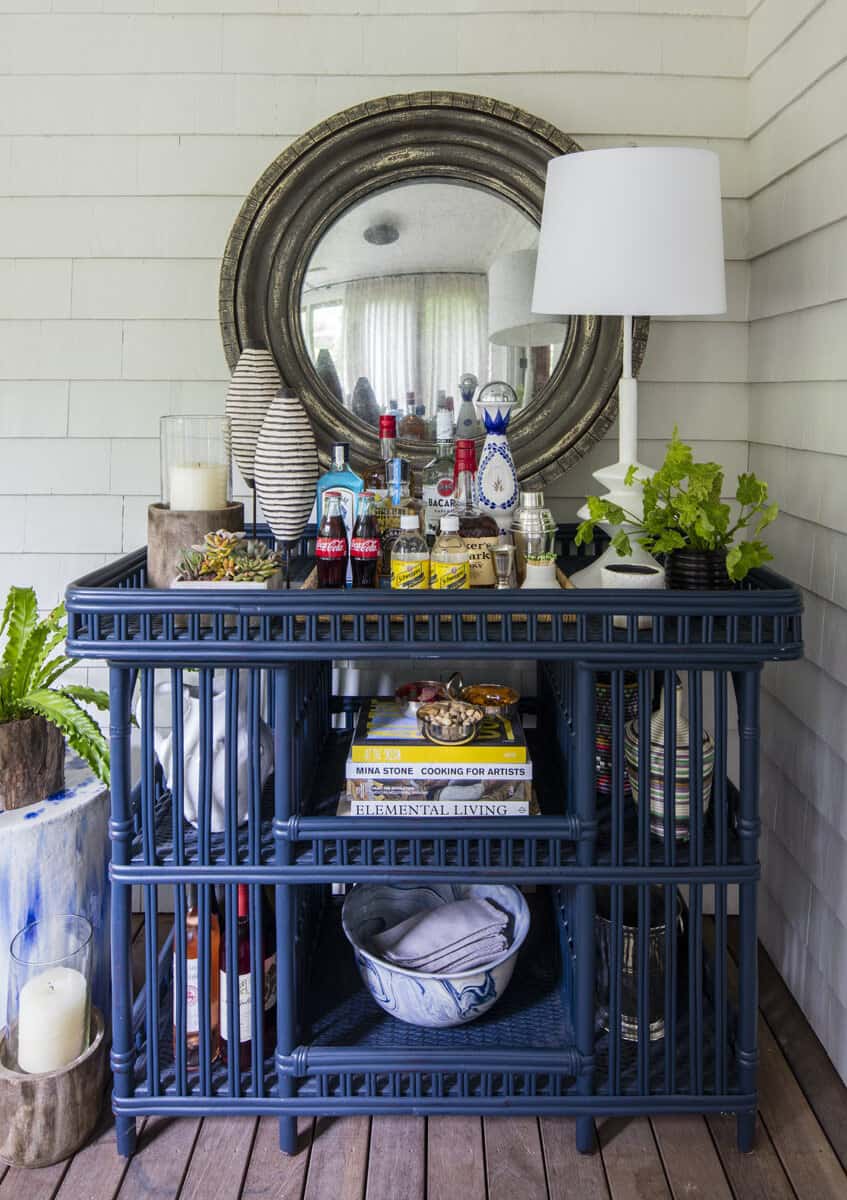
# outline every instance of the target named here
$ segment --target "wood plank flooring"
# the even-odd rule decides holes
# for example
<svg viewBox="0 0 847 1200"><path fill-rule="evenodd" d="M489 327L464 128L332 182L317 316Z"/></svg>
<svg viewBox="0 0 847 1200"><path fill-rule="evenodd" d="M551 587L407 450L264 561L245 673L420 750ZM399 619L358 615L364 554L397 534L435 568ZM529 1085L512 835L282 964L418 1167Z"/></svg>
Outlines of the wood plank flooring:
<svg viewBox="0 0 847 1200"><path fill-rule="evenodd" d="M765 953L760 951L760 1106L756 1152L746 1156L736 1152L734 1118L686 1116L605 1120L598 1123L599 1152L587 1157L576 1154L572 1119L442 1117L425 1120L402 1116L300 1119L298 1154L291 1159L279 1154L277 1121L269 1118L149 1119L140 1125L139 1150L129 1164L117 1157L110 1118L105 1114L95 1138L68 1163L30 1173L0 1166L0 1200L572 1200L844 1200L847 1194L847 1091Z"/></svg>

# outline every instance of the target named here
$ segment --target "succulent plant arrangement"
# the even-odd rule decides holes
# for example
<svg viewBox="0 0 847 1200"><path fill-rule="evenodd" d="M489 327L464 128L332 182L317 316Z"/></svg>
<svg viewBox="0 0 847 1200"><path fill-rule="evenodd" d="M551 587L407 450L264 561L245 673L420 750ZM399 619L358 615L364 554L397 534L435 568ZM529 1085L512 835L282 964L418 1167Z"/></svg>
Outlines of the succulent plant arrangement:
<svg viewBox="0 0 847 1200"><path fill-rule="evenodd" d="M110 699L105 692L80 685L57 682L75 663L62 652L67 633L64 605L60 604L45 617L39 619L36 593L32 588L12 587L9 591L0 625L0 635L6 638L0 665L0 725L36 716L44 718L58 728L76 753L81 756L104 783L109 784L109 754L108 743L95 720L82 705L90 705L108 712Z"/></svg>
<svg viewBox="0 0 847 1200"><path fill-rule="evenodd" d="M625 483L641 482L643 490L643 516L639 518L621 507L598 496L587 496L589 518L580 525L575 539L578 544L591 542L595 525L602 522L618 528L611 542L620 555L631 554L630 536L650 553L669 555L677 551L726 552L726 571L733 582L743 579L752 568L760 566L773 557L759 535L778 515L778 504L768 502L768 484L751 473L739 474L735 492L738 514L733 523L730 505L722 501L724 470L718 463L695 463L691 447L680 440L675 427L664 462L652 477L639 478L635 467L630 467ZM747 541L744 531L752 527L752 537Z"/></svg>
<svg viewBox="0 0 847 1200"><path fill-rule="evenodd" d="M220 530L207 534L202 545L189 548L184 551L178 563L177 582L222 582L263 583L275 575L284 566L282 556L268 547L264 542L245 538L236 533Z"/></svg>

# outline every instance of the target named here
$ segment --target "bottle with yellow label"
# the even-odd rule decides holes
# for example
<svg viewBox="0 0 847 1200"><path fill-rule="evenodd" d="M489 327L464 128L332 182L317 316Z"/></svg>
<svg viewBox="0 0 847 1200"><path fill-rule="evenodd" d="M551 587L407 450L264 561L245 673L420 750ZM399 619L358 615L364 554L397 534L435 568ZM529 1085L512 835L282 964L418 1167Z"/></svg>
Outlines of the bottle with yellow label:
<svg viewBox="0 0 847 1200"><path fill-rule="evenodd" d="M433 546L431 558L431 585L432 589L453 590L466 589L470 587L470 572L468 548L459 533L459 518L457 514L450 513L442 516L440 520L440 532Z"/></svg>
<svg viewBox="0 0 847 1200"><path fill-rule="evenodd" d="M393 544L391 551L391 588L396 589L427 589L430 584L430 557L426 542L420 531L420 517L414 513L404 513L400 519L400 532Z"/></svg>

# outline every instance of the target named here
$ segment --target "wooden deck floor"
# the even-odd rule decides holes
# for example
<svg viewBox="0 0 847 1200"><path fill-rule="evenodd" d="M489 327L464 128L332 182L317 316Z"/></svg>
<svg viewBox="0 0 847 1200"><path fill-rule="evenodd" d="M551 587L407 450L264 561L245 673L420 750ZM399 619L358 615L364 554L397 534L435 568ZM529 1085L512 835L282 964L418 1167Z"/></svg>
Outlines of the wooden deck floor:
<svg viewBox="0 0 847 1200"><path fill-rule="evenodd" d="M138 1152L129 1164L116 1155L112 1125L105 1118L99 1136L68 1163L32 1172L0 1168L0 1200L322 1200L650 1200L845 1200L847 1189L847 1091L765 953L760 952L760 1101L757 1152L743 1157L735 1150L735 1122L732 1118L670 1117L599 1122L600 1152L589 1158L575 1154L572 1120L521 1118L414 1118L396 1117L301 1120L299 1155L288 1160L277 1152L277 1123L271 1119L148 1119L141 1130Z"/></svg>

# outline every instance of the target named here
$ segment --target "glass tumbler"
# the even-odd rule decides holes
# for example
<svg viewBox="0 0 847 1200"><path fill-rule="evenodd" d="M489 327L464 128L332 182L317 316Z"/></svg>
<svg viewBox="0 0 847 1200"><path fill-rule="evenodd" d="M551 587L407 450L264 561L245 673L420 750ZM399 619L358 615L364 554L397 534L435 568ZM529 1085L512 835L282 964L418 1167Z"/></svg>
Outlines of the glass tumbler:
<svg viewBox="0 0 847 1200"><path fill-rule="evenodd" d="M175 511L210 511L224 508L231 500L231 430L229 418L215 415L201 416L163 416L160 427L162 502Z"/></svg>
<svg viewBox="0 0 847 1200"><path fill-rule="evenodd" d="M88 1048L90 1037L91 971L92 961L92 927L83 916L69 915L46 917L30 924L17 933L11 943L7 1013L9 1066L22 1072L35 1074L60 1070L75 1060Z"/></svg>
<svg viewBox="0 0 847 1200"><path fill-rule="evenodd" d="M620 962L619 967L620 1031L623 1041L637 1042L639 1030L638 1005L640 977L638 946L638 891L636 887L623 887L623 894ZM647 977L643 984L648 990L649 1040L654 1041L664 1038L665 1024L666 925L663 887L654 886L649 889L645 915L649 923L647 938ZM610 1031L610 984L616 972L612 957L613 918L610 889L599 889L597 895L595 929L597 952L595 1000L598 1020L603 1030ZM671 936L678 936L681 919L679 899L674 895L674 929Z"/></svg>

